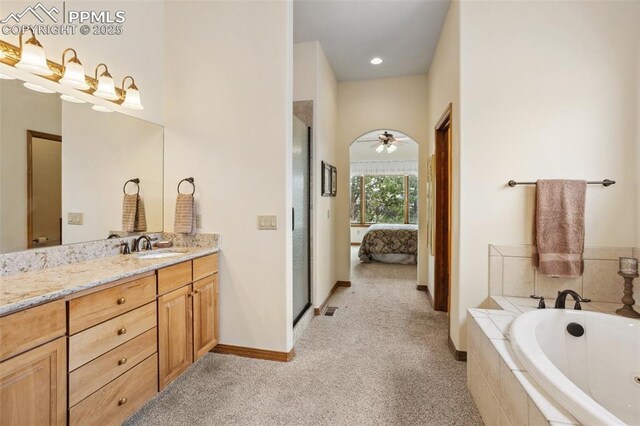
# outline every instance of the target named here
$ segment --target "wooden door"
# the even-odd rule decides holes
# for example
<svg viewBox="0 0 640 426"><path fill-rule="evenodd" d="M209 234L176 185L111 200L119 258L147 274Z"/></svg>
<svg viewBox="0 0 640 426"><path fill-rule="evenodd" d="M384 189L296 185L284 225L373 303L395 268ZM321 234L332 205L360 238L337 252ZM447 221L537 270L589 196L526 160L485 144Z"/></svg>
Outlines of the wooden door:
<svg viewBox="0 0 640 426"><path fill-rule="evenodd" d="M200 280L193 283L193 306L194 360L198 359L208 352L217 345L218 341L218 275L216 274Z"/></svg>
<svg viewBox="0 0 640 426"><path fill-rule="evenodd" d="M0 425L66 425L66 339L63 337L0 363Z"/></svg>
<svg viewBox="0 0 640 426"><path fill-rule="evenodd" d="M192 299L191 284L164 295L158 299L158 333L159 345L158 349L159 357L159 388L162 389L188 368L193 362L193 336Z"/></svg>
<svg viewBox="0 0 640 426"><path fill-rule="evenodd" d="M452 184L451 145L451 105L449 105L435 129L435 205L435 228L434 253L435 257L434 274L435 291L434 298L434 310L449 312L450 302L451 256L451 188Z"/></svg>

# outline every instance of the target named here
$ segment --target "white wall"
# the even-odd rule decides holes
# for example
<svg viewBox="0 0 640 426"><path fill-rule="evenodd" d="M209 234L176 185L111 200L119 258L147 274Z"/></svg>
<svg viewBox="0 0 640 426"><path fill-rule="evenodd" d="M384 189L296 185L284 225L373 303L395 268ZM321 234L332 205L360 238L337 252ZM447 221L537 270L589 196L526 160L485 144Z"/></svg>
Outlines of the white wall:
<svg viewBox="0 0 640 426"><path fill-rule="evenodd" d="M459 351L466 348L466 309L482 304L488 295L487 248L489 243L508 244L532 244L534 196L534 187L507 188L508 179L535 180L539 178L614 179L619 183L609 188L590 186L587 195L585 244L589 246L631 246L639 212L629 201L629 195L634 194L638 163L634 156L637 142L638 100L638 76L637 61L640 24L639 2L463 2L460 11L461 46L461 167L461 229L458 292L454 288L451 318L451 336Z"/></svg>
<svg viewBox="0 0 640 426"><path fill-rule="evenodd" d="M429 144L424 155L429 156L435 152L435 128L446 109L451 103L452 111L452 195L452 225L451 229L453 245L452 250L451 292L451 298L454 302L460 297L459 278L459 250L460 220L459 212L460 208L460 125L461 121L460 112L460 28L459 15L460 9L458 1L453 1L450 6L428 75L428 120ZM428 272L420 275L420 285L427 285L431 294L435 295L434 280L434 256L428 255ZM457 311L459 307L452 303L452 316L458 316ZM423 189L420 194L425 194Z"/></svg>
<svg viewBox="0 0 640 426"><path fill-rule="evenodd" d="M143 104L145 109L141 111L126 110L126 113L162 125L163 115L163 72L164 52L163 48L164 28L162 24L164 17L164 1L158 0L132 1L94 0L74 1L66 2L66 10L105 10L113 12L120 9L125 11L126 21L123 25L123 35L82 35L78 32L73 35L37 35L38 39L42 44L49 59L60 64L62 51L69 47L75 48L78 53L78 57L83 64L87 75L93 76L95 68L99 63L106 63L119 88L123 78L128 75L133 76L140 90ZM34 1L9 1L3 0L0 4L0 15L3 19L9 12L20 12L28 5L34 5ZM0 39L18 46L18 36L1 34ZM20 23L41 24L35 18L28 15ZM56 5L62 12L62 1L44 2L47 7Z"/></svg>
<svg viewBox="0 0 640 426"><path fill-rule="evenodd" d="M349 192L350 184L349 167L349 154L350 144L361 135L376 129L389 129L401 131L416 141L420 145L419 172L420 182L424 181L427 156L422 154L428 140L427 111L427 75L417 75L404 77L358 81L347 81L338 83L338 114L337 153L338 185L337 206L337 231L334 249L337 257L337 280L349 280L350 272L350 222L349 211L350 203ZM418 276L426 275L426 211L425 204L421 202L419 209L420 225L418 267Z"/></svg>
<svg viewBox="0 0 640 426"><path fill-rule="evenodd" d="M292 3L278 1L248 2L223 1L195 2L167 2L165 14L165 49L172 54L165 69L165 230L172 231L175 205L175 186L183 177L194 176L197 188L196 195L203 220L202 232L220 232L222 248L220 262L220 343L287 352L292 348L291 225L292 54ZM278 215L278 231L258 231L256 217L261 214Z"/></svg>
<svg viewBox="0 0 640 426"><path fill-rule="evenodd" d="M27 249L27 130L32 130L61 136L61 100L54 95L37 93L24 88L19 80L0 80L0 225L0 254Z"/></svg>
<svg viewBox="0 0 640 426"><path fill-rule="evenodd" d="M85 105L64 102L62 110L63 157L62 192L63 245L106 238L110 231L122 230L122 215L123 185L128 179L140 178L140 193L145 206L147 232L157 232L163 230L163 128L149 122L118 113L104 113L93 111ZM69 212L83 213L83 225L68 225L66 219ZM129 183L126 190L132 194L137 187Z"/></svg>
<svg viewBox="0 0 640 426"><path fill-rule="evenodd" d="M337 98L337 82L333 71L319 43L315 42L294 43L293 52L293 97L294 101L313 100L313 106L313 192L312 196L313 212L312 224L313 228L313 280L312 302L315 307L320 307L329 294L336 281L336 260L334 250L336 235L336 198L321 197L321 161L336 165Z"/></svg>

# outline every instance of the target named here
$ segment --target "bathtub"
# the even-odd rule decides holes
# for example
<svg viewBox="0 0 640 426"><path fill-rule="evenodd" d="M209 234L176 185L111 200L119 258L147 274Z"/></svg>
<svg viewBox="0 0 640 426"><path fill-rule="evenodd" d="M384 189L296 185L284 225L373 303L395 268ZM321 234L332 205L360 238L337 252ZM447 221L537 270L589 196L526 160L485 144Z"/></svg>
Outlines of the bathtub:
<svg viewBox="0 0 640 426"><path fill-rule="evenodd" d="M549 395L584 425L640 425L640 320L593 312L555 309L529 311L515 319L511 326L510 338L513 349L530 374ZM570 327L573 334L579 335L582 327L583 335L573 336L566 327L571 323L576 323Z"/></svg>

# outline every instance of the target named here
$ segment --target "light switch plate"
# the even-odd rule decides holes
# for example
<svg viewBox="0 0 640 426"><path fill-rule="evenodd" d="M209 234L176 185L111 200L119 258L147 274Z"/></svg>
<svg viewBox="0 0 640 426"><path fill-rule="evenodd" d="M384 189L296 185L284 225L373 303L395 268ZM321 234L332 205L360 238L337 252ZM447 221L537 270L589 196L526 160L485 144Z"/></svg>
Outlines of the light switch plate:
<svg viewBox="0 0 640 426"><path fill-rule="evenodd" d="M277 230L277 216L275 215L259 215L258 218L258 229L261 230Z"/></svg>
<svg viewBox="0 0 640 426"><path fill-rule="evenodd" d="M70 225L82 225L83 223L83 213L69 212L68 215L68 219L67 223Z"/></svg>

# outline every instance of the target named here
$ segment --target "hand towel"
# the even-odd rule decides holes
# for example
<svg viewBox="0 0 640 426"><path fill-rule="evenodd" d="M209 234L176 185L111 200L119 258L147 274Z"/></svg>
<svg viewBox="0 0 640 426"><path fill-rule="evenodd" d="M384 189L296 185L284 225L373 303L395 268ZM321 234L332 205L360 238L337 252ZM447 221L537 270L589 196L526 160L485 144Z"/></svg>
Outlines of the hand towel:
<svg viewBox="0 0 640 426"><path fill-rule="evenodd" d="M193 232L195 221L195 217L194 198L192 194L183 194L179 193L177 196L175 213L174 224L174 232L177 233L189 234Z"/></svg>
<svg viewBox="0 0 640 426"><path fill-rule="evenodd" d="M538 264L540 273L554 277L578 277L582 275L584 267L583 256L584 249L586 181L574 180L538 180L536 187L536 241L538 256Z"/></svg>
<svg viewBox="0 0 640 426"><path fill-rule="evenodd" d="M130 232L142 232L146 231L146 215L143 201L139 194L124 194L123 205L122 225L123 231Z"/></svg>

